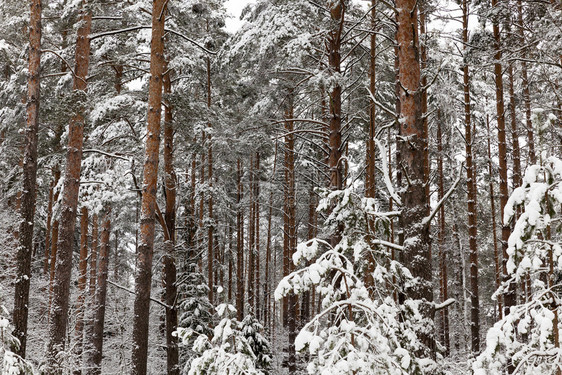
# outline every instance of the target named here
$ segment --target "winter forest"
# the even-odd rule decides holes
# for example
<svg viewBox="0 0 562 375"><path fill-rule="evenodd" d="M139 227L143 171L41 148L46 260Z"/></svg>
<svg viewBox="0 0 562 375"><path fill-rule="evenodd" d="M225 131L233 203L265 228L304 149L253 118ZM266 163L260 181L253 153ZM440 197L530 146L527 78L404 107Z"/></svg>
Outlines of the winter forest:
<svg viewBox="0 0 562 375"><path fill-rule="evenodd" d="M562 0L245 0L236 28L226 27L232 18L224 0L1 0L0 9L0 374L333 375L562 375Z"/></svg>

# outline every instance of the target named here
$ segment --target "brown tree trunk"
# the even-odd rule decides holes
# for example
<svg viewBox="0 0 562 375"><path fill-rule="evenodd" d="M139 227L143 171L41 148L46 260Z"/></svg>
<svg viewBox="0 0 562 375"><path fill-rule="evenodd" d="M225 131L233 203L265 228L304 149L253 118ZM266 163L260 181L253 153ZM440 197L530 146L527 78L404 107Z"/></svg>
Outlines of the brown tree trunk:
<svg viewBox="0 0 562 375"><path fill-rule="evenodd" d="M54 196L54 192L56 185L59 182L55 180L54 176L50 186L48 198L47 212L46 227L45 241L44 270L44 274L48 276L49 268L49 262L51 246L52 217L53 212ZM55 173L53 167L53 174Z"/></svg>
<svg viewBox="0 0 562 375"><path fill-rule="evenodd" d="M143 187L140 232L140 243L138 248L137 273L135 280L135 294L133 328L132 363L132 375L145 375L147 370L149 313L152 273L152 264L155 228L155 218L160 138L162 87L162 79L165 64L164 55L164 29L166 0L154 0L152 12L152 32L149 92L148 103L147 130L143 179Z"/></svg>
<svg viewBox="0 0 562 375"><path fill-rule="evenodd" d="M365 197L375 198L376 186L375 162L376 158L375 149L375 143L374 139L376 131L376 104L371 100L369 108L369 124L366 149L366 166L365 189ZM369 89L373 96L375 95L376 91L376 36L375 32L376 22L376 0L371 0L371 29L370 44Z"/></svg>
<svg viewBox="0 0 562 375"><path fill-rule="evenodd" d="M398 143L401 156L401 162L407 175L408 183L402 194L402 221L404 236L404 263L418 281L406 289L407 297L421 301L420 309L423 317L433 320L434 313L432 279L432 265L429 246L430 240L428 225L421 224L428 212L428 199L425 187L425 149L422 92L420 77L419 51L417 27L418 23L417 0L397 0L396 5L398 10L397 17L398 28L397 35L399 54L400 110L401 137ZM421 338L429 351L427 355L435 356L435 342L432 332Z"/></svg>
<svg viewBox="0 0 562 375"><path fill-rule="evenodd" d="M42 7L41 0L32 0L30 7L29 39L30 43L29 56L29 70L27 101L27 121L25 135L25 146L23 158L23 188L21 198L21 220L19 226L19 241L16 258L16 273L13 318L14 330L13 334L21 344L12 348L15 353L25 358L27 337L29 293L31 274L31 261L33 250L33 235L36 195L37 155L39 109L40 101L40 71L41 49L41 21Z"/></svg>
<svg viewBox="0 0 562 375"><path fill-rule="evenodd" d="M254 291L255 261L255 196L254 181L255 177L254 162L253 154L250 158L249 185L249 194L248 241L249 248L248 257L248 268L247 285L248 303L250 307L250 311L255 314L255 304L256 300Z"/></svg>
<svg viewBox="0 0 562 375"><path fill-rule="evenodd" d="M97 273L97 268L98 246L98 217L96 213L92 217L92 232L91 245L90 268L90 272L89 293L91 299L92 297L92 301L95 296Z"/></svg>
<svg viewBox="0 0 562 375"><path fill-rule="evenodd" d="M445 243L445 234L446 230L445 221L445 205L442 205L439 212L438 240L439 248L440 276L440 298L442 302L446 301L448 298L448 288L447 261ZM440 112L438 112L437 121L438 175L439 173L438 196L438 200L443 199L445 193L444 188L443 157L443 153L442 130L441 126L442 120ZM450 354L449 316L449 312L447 308L441 309L441 315L443 344L445 347L445 357Z"/></svg>
<svg viewBox="0 0 562 375"><path fill-rule="evenodd" d="M255 304L255 310L256 316L259 320L261 316L260 313L260 266L260 203L259 199L260 189L260 181L259 177L260 165L260 153L256 151L255 162L255 174L254 179L255 191L254 195L255 203L254 211L255 223L255 260L255 293L256 297Z"/></svg>
<svg viewBox="0 0 562 375"><path fill-rule="evenodd" d="M110 220L111 210L107 207L102 226L101 237L97 275L97 286L95 294L95 303L93 311L94 315L93 327L91 341L92 351L90 355L88 375L97 375L101 374L101 367L103 351L103 337L105 318L107 287L108 270L110 243Z"/></svg>
<svg viewBox="0 0 562 375"><path fill-rule="evenodd" d="M496 290L499 288L501 283L500 278L501 274L500 267L500 257L497 244L497 231L496 220L495 197L493 182L492 178L493 174L491 147L491 137L489 125L489 117L488 114L486 119L487 133L488 159L488 171L490 178L489 184L490 202L491 212L492 228L494 252L495 276L495 282ZM497 295L498 315L500 320L503 316L503 310L502 295Z"/></svg>
<svg viewBox="0 0 562 375"><path fill-rule="evenodd" d="M76 318L75 331L76 343L74 346L74 356L77 367L73 372L75 374L81 374L81 360L83 348L83 336L84 323L85 291L87 280L88 235L88 210L84 205L81 210L80 241L79 276L78 274L78 295L76 303Z"/></svg>
<svg viewBox="0 0 562 375"><path fill-rule="evenodd" d="M244 225L244 220L241 202L243 194L242 173L243 173L241 160L237 159L237 183L238 187L237 196L237 289L236 298L237 320L242 321L244 314L244 305L245 301L244 292L244 231L243 229Z"/></svg>
<svg viewBox="0 0 562 375"><path fill-rule="evenodd" d="M522 48L522 56L523 60L521 62L522 75L523 93L523 100L525 108L525 115L529 158L530 164L537 164L534 141L534 132L531 117L531 105L527 63L525 60L527 57L527 48ZM517 17L518 27L518 33L520 40L521 46L525 46L525 40L523 18L522 0L517 0L517 5L518 13Z"/></svg>
<svg viewBox="0 0 562 375"><path fill-rule="evenodd" d="M62 371L57 365L57 354L64 349L68 317L69 291L72 269L72 251L76 221L79 189L85 117L81 107L72 117L69 125L67 154L62 196L62 204L58 243L58 251L53 292L53 304L51 308L51 320L49 328L48 363L47 374L56 374ZM80 25L77 34L75 72L73 89L75 94L87 91L87 76L89 64L90 46L91 14L87 7L88 3L84 0Z"/></svg>
<svg viewBox="0 0 562 375"><path fill-rule="evenodd" d="M517 127L516 108L514 86L513 64L510 64L508 69L509 87L509 105L511 129L512 141L513 172L512 176L514 188L518 187L522 185L522 175L520 155L520 151Z"/></svg>
<svg viewBox="0 0 562 375"><path fill-rule="evenodd" d="M214 286L213 282L214 278L214 261L215 257L214 252L214 234L213 211L213 162L212 139L211 133L208 137L208 171L209 189L208 208L209 212L208 243L208 276L209 296L209 300L212 304L214 300ZM208 56L206 60L207 76L207 107L210 112L211 106L211 68L210 59ZM210 121L207 126L210 128L212 127Z"/></svg>
<svg viewBox="0 0 562 375"><path fill-rule="evenodd" d="M177 330L178 316L176 305L177 291L176 278L175 249L176 235L175 231L176 223L176 176L173 163L174 161L174 133L172 112L173 108L167 96L164 100L166 104L164 111L164 159L165 181L165 194L166 198L165 213L165 221L169 239L165 244L166 252L163 260L164 268L164 298L166 305L171 307L166 309L166 341L167 363L167 371L168 375L179 375L180 370L179 365L178 338L172 333ZM163 84L164 92L168 97L171 93L171 71L163 76Z"/></svg>
<svg viewBox="0 0 562 375"><path fill-rule="evenodd" d="M56 262L57 256L59 225L59 221L55 220L53 224L52 231L51 253L50 256L50 266L49 289L49 309L48 312L50 322L50 315L52 303L53 291L54 287L55 269Z"/></svg>
<svg viewBox="0 0 562 375"><path fill-rule="evenodd" d="M509 224L503 223L504 209L508 199L508 176L506 138L505 120L504 97L501 59L502 59L501 39L499 21L496 17L493 21L494 51L495 49L494 60L494 67L496 91L496 107L497 117L498 139L499 174L500 180L500 218L502 221L502 249L503 259L502 266L503 280L507 281L509 278L506 271L508 239L511 232ZM510 307L515 305L516 299L515 285L511 283L508 289L504 294L504 309L509 312ZM492 0L492 7L497 8L500 0ZM510 367L507 371L510 373L515 369Z"/></svg>
<svg viewBox="0 0 562 375"><path fill-rule="evenodd" d="M477 210L476 203L477 199L476 184L476 174L473 164L473 155L472 146L473 140L472 129L470 95L470 79L468 62L465 56L465 62L463 66L464 116L465 114L465 139L466 161L467 185L467 204L470 257L471 319L471 348L473 353L479 353L480 349L479 322L479 302L478 279L478 260L477 237ZM466 54L468 49L468 30L469 6L467 0L463 0L462 6L463 16L463 53Z"/></svg>

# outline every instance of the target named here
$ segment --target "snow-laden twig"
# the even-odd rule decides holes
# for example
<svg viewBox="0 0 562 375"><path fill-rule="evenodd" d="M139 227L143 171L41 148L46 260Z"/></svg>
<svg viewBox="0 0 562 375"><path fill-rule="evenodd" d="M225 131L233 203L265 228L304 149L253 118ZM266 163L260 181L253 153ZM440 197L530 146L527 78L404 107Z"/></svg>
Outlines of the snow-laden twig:
<svg viewBox="0 0 562 375"><path fill-rule="evenodd" d="M438 202L436 206L432 211L429 216L426 216L422 221L422 225L427 226L425 225L429 225L432 220L440 209L441 207L447 200L454 191L460 182L461 180L463 166L462 162L459 166L459 169L457 178L453 184L449 189L442 199Z"/></svg>
<svg viewBox="0 0 562 375"><path fill-rule="evenodd" d="M134 295L136 295L136 292L125 287L114 282L110 280L107 280L108 283L118 288L128 292ZM152 297L150 297L150 300L158 304L167 309L172 309L174 308Z"/></svg>
<svg viewBox="0 0 562 375"><path fill-rule="evenodd" d="M101 150L93 149L87 149L82 151L84 152L82 153L97 153L106 156L118 159L124 160L129 162L132 160L130 159L119 155L106 152Z"/></svg>
<svg viewBox="0 0 562 375"><path fill-rule="evenodd" d="M391 197L397 204L401 206L402 204L401 200L394 189L388 173L388 169L386 155L386 150L380 141L375 139L375 143L376 143L378 148L381 155L381 159L383 166L382 170L384 174L384 181L388 191Z"/></svg>
<svg viewBox="0 0 562 375"><path fill-rule="evenodd" d="M438 311L448 307L449 306L456 302L457 301L453 298L450 298L445 301L439 304L435 304L434 309L435 307L435 311Z"/></svg>

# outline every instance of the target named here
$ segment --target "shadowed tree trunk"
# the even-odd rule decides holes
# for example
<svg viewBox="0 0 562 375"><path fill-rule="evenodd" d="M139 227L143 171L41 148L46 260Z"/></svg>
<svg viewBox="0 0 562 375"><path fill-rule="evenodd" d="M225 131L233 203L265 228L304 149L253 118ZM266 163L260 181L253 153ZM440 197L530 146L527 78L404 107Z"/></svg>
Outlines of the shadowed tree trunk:
<svg viewBox="0 0 562 375"><path fill-rule="evenodd" d="M236 299L237 319L242 322L244 315L244 305L245 301L244 296L244 235L243 230L244 224L244 220L241 202L243 193L242 174L243 173L241 161L239 158L237 161L237 216L237 268L236 272L237 276L237 288Z"/></svg>
<svg viewBox="0 0 562 375"><path fill-rule="evenodd" d="M77 367L74 371L74 374L82 374L81 362L83 343L84 313L85 299L87 276L88 238L88 210L84 205L81 210L80 241L79 276L78 274L78 297L76 303L76 320L75 331L76 343L74 347L74 356Z"/></svg>
<svg viewBox="0 0 562 375"><path fill-rule="evenodd" d="M62 371L57 365L57 354L64 349L68 318L69 293L72 269L72 251L76 221L80 178L84 127L85 122L84 109L85 92L87 88L87 77L89 64L90 46L89 38L91 27L92 16L87 5L87 1L83 1L80 26L77 33L74 79L73 89L78 101L78 106L69 123L67 156L62 195L62 205L57 250L57 257L53 290L53 303L51 307L51 319L49 327L49 339L47 351L48 360L47 374L56 374Z"/></svg>
<svg viewBox="0 0 562 375"><path fill-rule="evenodd" d="M89 367L88 374L93 375L100 375L102 371L101 366L103 355L103 337L105 318L107 287L110 241L110 220L111 210L106 208L102 226L99 254L97 273L97 285L95 295L95 303L93 311L94 315L93 327L91 341L92 352L90 354Z"/></svg>
<svg viewBox="0 0 562 375"><path fill-rule="evenodd" d="M19 227L19 240L16 258L16 273L13 318L14 330L13 335L19 340L20 345L12 348L15 353L25 358L27 337L29 293L31 276L31 261L33 250L33 235L36 195L37 153L40 95L40 85L41 35L42 31L41 22L42 7L41 0L31 0L30 9L29 40L30 44L29 55L27 104L27 121L25 135L25 146L23 158L23 189L21 193L21 219Z"/></svg>
<svg viewBox="0 0 562 375"><path fill-rule="evenodd" d="M477 223L477 207L476 174L473 164L473 153L472 148L473 140L472 129L470 95L470 79L468 61L466 57L469 42L468 37L468 32L469 10L468 0L463 0L462 6L463 16L463 54L465 54L463 69L464 112L465 122L465 140L466 162L467 184L467 203L470 258L471 318L471 348L473 353L479 353L480 349L479 322L479 306L478 273Z"/></svg>
<svg viewBox="0 0 562 375"><path fill-rule="evenodd" d="M152 12L152 29L151 52L146 144L145 149L145 159L143 176L140 233L140 241L137 251L137 272L135 280L135 296L133 325L132 364L131 373L135 375L146 375L147 369L149 314L152 274L152 264L155 230L155 219L158 166L159 160L161 113L162 89L162 81L165 63L164 56L164 29L166 0L154 0Z"/></svg>
<svg viewBox="0 0 562 375"><path fill-rule="evenodd" d="M178 313L176 306L177 291L176 278L175 249L176 235L175 231L176 223L176 175L173 164L174 160L174 130L172 120L172 105L167 97L165 99L166 105L164 111L164 158L165 180L165 196L166 200L165 213L165 222L169 238L165 244L166 252L163 260L164 266L164 277L165 301L166 305L172 308L166 308L166 341L167 363L167 371L168 375L179 375L179 367L178 338L172 334L177 330ZM164 93L168 96L171 94L171 72L168 70L168 74L164 75L163 80Z"/></svg>
<svg viewBox="0 0 562 375"><path fill-rule="evenodd" d="M494 51L494 68L496 92L496 108L497 118L498 140L499 173L500 181L500 218L502 222L502 230L501 234L503 262L502 263L502 277L505 282L510 278L506 270L508 239L511 232L509 224L503 223L504 209L509 197L508 192L508 175L506 137L505 120L504 95L501 58L502 60L501 38L499 22L496 16L493 21ZM511 306L515 306L516 300L515 284L511 283L508 289L504 294L504 309L508 312ZM498 8L500 0L492 0L492 8ZM510 367L508 370L509 373L513 372L514 368Z"/></svg>

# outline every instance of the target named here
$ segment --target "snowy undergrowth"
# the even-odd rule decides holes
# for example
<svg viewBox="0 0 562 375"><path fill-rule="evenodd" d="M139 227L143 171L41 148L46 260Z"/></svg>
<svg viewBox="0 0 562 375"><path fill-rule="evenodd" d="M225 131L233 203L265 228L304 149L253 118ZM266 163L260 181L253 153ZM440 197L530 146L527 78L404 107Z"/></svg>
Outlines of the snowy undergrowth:
<svg viewBox="0 0 562 375"><path fill-rule="evenodd" d="M434 374L438 370L435 362L429 358L417 356L425 350L417 335L433 323L424 319L419 311L419 301L407 300L402 304L398 304L394 297L412 277L408 269L390 258L388 248L380 245L383 241L376 239L388 232L389 214L376 212L373 199L359 197L352 188L325 193L317 210L330 210L326 224L328 233L333 233L341 227L341 240L334 246L318 238L299 245L293 257L294 263L300 268L283 279L275 291L275 298L280 299L290 293L301 294L314 288L322 298L321 312L308 321L298 335L295 344L296 350L310 359L307 368L309 374L373 375ZM373 282L369 289L364 282L367 273L371 274ZM371 258L371 265L366 260Z"/></svg>
<svg viewBox="0 0 562 375"><path fill-rule="evenodd" d="M505 209L504 224L515 218L514 230L509 237L507 271L512 278L502 285L496 294L504 293L513 284L526 286L528 297L517 305L512 307L507 315L493 326L487 333L486 348L473 364L472 368L475 375L490 375L503 374L509 365L518 374L534 375L539 374L555 374L557 368L562 370L562 351L561 347L562 327L560 321L562 313L562 232L562 160L555 157L549 157L540 165L530 166L526 171L522 186L514 190ZM517 218L518 208L521 212Z"/></svg>

